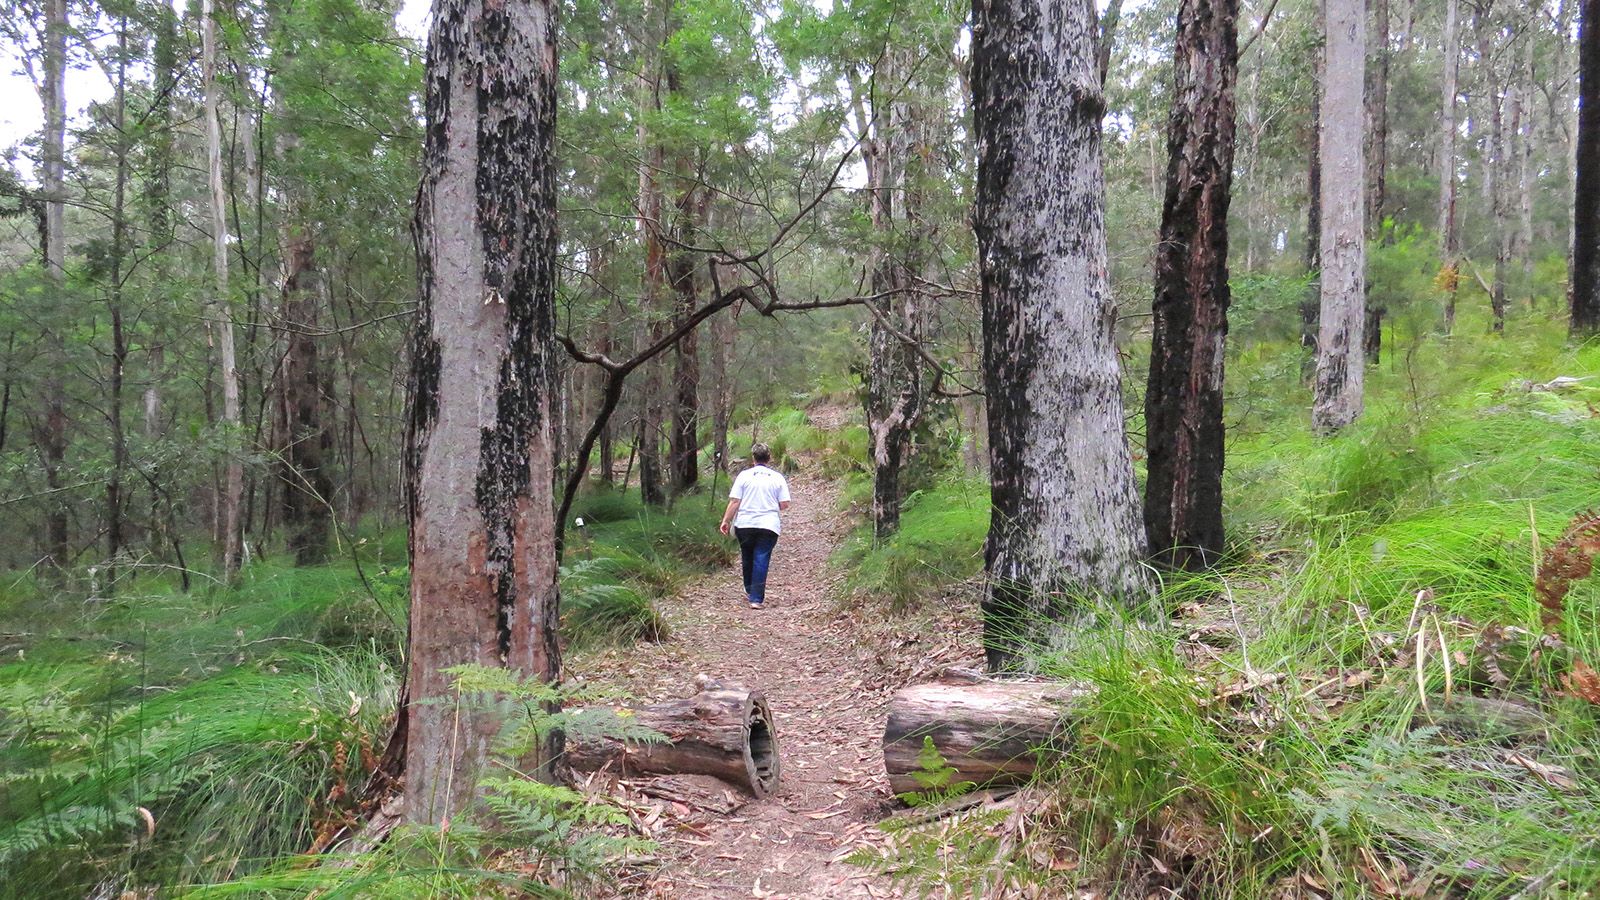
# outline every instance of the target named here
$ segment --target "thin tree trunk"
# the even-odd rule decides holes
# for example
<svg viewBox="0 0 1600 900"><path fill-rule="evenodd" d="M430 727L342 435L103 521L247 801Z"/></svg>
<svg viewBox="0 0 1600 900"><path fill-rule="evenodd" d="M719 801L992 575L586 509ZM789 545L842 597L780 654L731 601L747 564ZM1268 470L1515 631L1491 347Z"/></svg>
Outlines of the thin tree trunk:
<svg viewBox="0 0 1600 900"><path fill-rule="evenodd" d="M226 222L227 200L222 163L222 137L219 110L220 93L216 78L217 54L217 23L213 0L202 0L202 75L204 94L212 237L213 275L208 310L223 390L223 408L220 423L226 435L227 453L220 502L220 535L224 573L231 578L238 570L242 557L242 535L240 518L244 486L242 460L237 445L242 432L240 384L235 354L234 332L229 299L229 263L228 230Z"/></svg>
<svg viewBox="0 0 1600 900"><path fill-rule="evenodd" d="M425 82L426 137L416 222L421 300L413 339L407 441L406 489L410 514L411 602L407 696L396 739L405 741L406 818L411 822L442 824L470 810L504 717L454 700L447 667L474 662L553 682L559 673L552 437L556 268L554 129L557 103L556 7L547 0L502 5L473 0L435 0ZM546 779L560 746L559 734L544 735L520 768Z"/></svg>
<svg viewBox="0 0 1600 900"><path fill-rule="evenodd" d="M724 315L716 315L711 322L711 378L713 386L713 414L712 433L714 464L716 470L726 474L729 470L729 434L733 408L734 390L730 381L729 366L733 352L737 306Z"/></svg>
<svg viewBox="0 0 1600 900"><path fill-rule="evenodd" d="M1116 315L1107 275L1100 123L1105 110L1094 53L1097 29L1093 5L1087 0L995 0L973 6L973 75L975 126L980 146L974 219L980 259L985 381L989 406L992 518L985 554L988 582L983 603L987 659L992 668L1024 667L1029 653L1054 642L1063 627L1061 620L1076 604L1098 598L1131 605L1149 596L1143 560L1145 543L1124 418L1114 334Z"/></svg>
<svg viewBox="0 0 1600 900"><path fill-rule="evenodd" d="M865 402L873 480L871 512L875 539L883 540L898 529L902 496L901 475L910 454L912 434L925 398L921 361L905 341L921 339L915 280L920 266L916 214L912 207L914 174L908 170L920 139L918 124L905 97L890 96L888 87L880 87L872 99L873 111L869 191L871 220L878 241L872 265L871 284L876 312L869 327L869 354ZM901 85L911 64L903 48L887 52L874 81L877 86Z"/></svg>
<svg viewBox="0 0 1600 900"><path fill-rule="evenodd" d="M638 131L643 155L639 175L640 228L645 260L642 333L639 338L639 347L647 346L666 333L662 311L666 282L666 260L662 233L664 206L660 177L665 157L660 140L649 132L646 116L642 114ZM660 448L660 436L662 429L663 360L654 359L646 363L640 398L640 421L637 444L641 498L648 504L658 506L667 502ZM660 108L660 74L653 62L648 72L641 72L640 110L645 113L658 112ZM662 47L668 37L663 34Z"/></svg>
<svg viewBox="0 0 1600 900"><path fill-rule="evenodd" d="M1323 93L1320 87L1324 81L1325 63L1322 54L1317 54L1314 63L1317 88L1313 93L1311 102L1307 176L1307 212L1304 256L1305 269L1312 276L1300 305L1301 347L1313 351L1305 356L1302 368L1302 378L1309 379L1314 371L1320 316L1321 251L1323 206L1322 183L1322 165L1323 161L1321 139L1323 111ZM1316 16L1318 28L1322 31L1323 13L1319 3Z"/></svg>
<svg viewBox="0 0 1600 900"><path fill-rule="evenodd" d="M1178 568L1203 569L1217 562L1224 548L1222 489L1224 454L1223 389L1228 305L1228 220L1234 152L1238 0L1184 0L1178 11L1173 100L1169 126L1169 165L1156 267L1151 363L1145 403L1148 470L1144 512L1148 544L1159 561Z"/></svg>
<svg viewBox="0 0 1600 900"><path fill-rule="evenodd" d="M699 478L699 398L700 376L698 330L690 329L673 349L673 404L669 439L671 486L674 496L694 490ZM671 278L674 296L674 326L690 315L700 304L697 254L681 249L673 254ZM694 243L697 231L702 227L710 199L709 193L691 185L678 200L676 212L677 241L680 245Z"/></svg>
<svg viewBox="0 0 1600 900"><path fill-rule="evenodd" d="M117 76L113 105L116 165L112 209L112 243L110 255L108 302L112 336L111 371L108 405L112 444L112 465L106 488L107 525L107 592L114 592L117 579L117 562L126 545L123 487L129 454L124 419L124 386L129 350L123 311L123 270L128 238L126 214L126 197L129 178L129 148L126 136L126 81L128 61L128 22L123 16L118 23L118 49Z"/></svg>
<svg viewBox="0 0 1600 900"><path fill-rule="evenodd" d="M1362 153L1365 34L1362 0L1325 0L1324 9L1326 35L1319 147L1324 171L1321 188L1320 311L1312 423L1319 434L1333 434L1354 421L1363 410L1363 347L1365 280L1364 177Z"/></svg>
<svg viewBox="0 0 1600 900"><path fill-rule="evenodd" d="M1446 0L1446 16L1443 39L1443 74L1440 139L1437 164L1440 184L1439 223L1441 262L1446 299L1444 331L1446 335L1452 334L1456 313L1456 300L1459 283L1459 250L1456 217L1457 193L1457 154L1456 150L1458 87L1460 55L1458 16L1460 0Z"/></svg>
<svg viewBox="0 0 1600 900"><path fill-rule="evenodd" d="M65 276L65 162L67 33L69 28L67 0L47 0L46 11L43 99L45 126L43 138L41 187L45 196L44 271L59 309L68 309ZM42 386L44 412L34 433L49 491L45 519L46 567L60 571L70 562L68 499L61 495L68 438L64 374L67 364L63 326L48 327L43 337L47 367Z"/></svg>
<svg viewBox="0 0 1600 900"><path fill-rule="evenodd" d="M1570 313L1570 332L1577 339L1600 333L1600 0L1582 0L1579 29L1579 109L1576 142L1576 166Z"/></svg>
<svg viewBox="0 0 1600 900"><path fill-rule="evenodd" d="M1366 156L1367 176L1366 227L1369 241L1383 241L1383 227L1386 214L1386 185L1389 132L1388 106L1390 55L1390 17L1389 0L1370 0L1371 38L1373 51L1366 96L1366 114L1369 142ZM1376 364L1381 361L1382 321L1387 312L1385 307L1371 298L1372 285L1368 283L1365 287L1364 355L1369 362Z"/></svg>

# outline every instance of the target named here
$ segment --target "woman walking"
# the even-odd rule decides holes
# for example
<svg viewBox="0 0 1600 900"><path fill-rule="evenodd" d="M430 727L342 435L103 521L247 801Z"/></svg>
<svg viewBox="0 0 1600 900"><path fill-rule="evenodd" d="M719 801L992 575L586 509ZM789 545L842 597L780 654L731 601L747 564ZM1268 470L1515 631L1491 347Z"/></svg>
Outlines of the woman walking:
<svg viewBox="0 0 1600 900"><path fill-rule="evenodd" d="M783 475L770 467L770 448L758 442L751 449L751 456L755 464L738 474L730 491L730 499L719 528L723 535L730 534L730 526L740 545L745 598L751 609L764 609L766 581L772 553L781 532L781 512L788 509L790 502L789 486Z"/></svg>

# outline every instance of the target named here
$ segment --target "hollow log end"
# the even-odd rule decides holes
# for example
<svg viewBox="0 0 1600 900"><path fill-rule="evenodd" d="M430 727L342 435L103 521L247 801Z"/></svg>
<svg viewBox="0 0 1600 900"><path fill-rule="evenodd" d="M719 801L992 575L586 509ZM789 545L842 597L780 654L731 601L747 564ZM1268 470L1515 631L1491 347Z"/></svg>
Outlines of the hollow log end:
<svg viewBox="0 0 1600 900"><path fill-rule="evenodd" d="M781 771L780 757L777 733L771 709L764 695L758 691L750 691L748 697L745 718L746 724L745 761L753 794L760 800L777 792Z"/></svg>

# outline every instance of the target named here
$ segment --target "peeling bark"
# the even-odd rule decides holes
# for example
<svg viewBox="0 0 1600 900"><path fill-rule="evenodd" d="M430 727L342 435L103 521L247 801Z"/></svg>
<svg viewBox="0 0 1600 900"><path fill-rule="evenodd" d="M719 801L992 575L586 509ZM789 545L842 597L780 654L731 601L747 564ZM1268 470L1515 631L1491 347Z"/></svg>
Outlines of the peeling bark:
<svg viewBox="0 0 1600 900"><path fill-rule="evenodd" d="M1179 568L1202 569L1216 562L1223 550L1222 481L1224 462L1223 386L1228 305L1228 219L1234 151L1238 0L1184 0L1178 11L1174 97L1169 124L1169 166L1159 245L1157 249L1151 363L1145 403L1148 469L1144 513L1148 543L1159 562Z"/></svg>
<svg viewBox="0 0 1600 900"><path fill-rule="evenodd" d="M445 667L471 662L553 681L559 675L553 449L555 246L556 7L545 0L436 0L427 60L424 174L418 197L416 229L421 296L412 349L406 469L412 572L407 706L399 730L406 742L406 818L438 824L467 810L502 721L499 716L456 706ZM552 735L522 764L546 778L560 740Z"/></svg>
<svg viewBox="0 0 1600 900"><path fill-rule="evenodd" d="M1031 652L1051 643L1074 605L1093 596L1131 605L1150 595L1142 562L1145 542L1124 422L1105 241L1101 124L1104 108L1095 56L1097 22L1090 0L976 0L973 11L973 80L975 127L979 145L975 219L981 276L985 383L989 406L992 518L986 546L985 645L991 668L1024 667Z"/></svg>

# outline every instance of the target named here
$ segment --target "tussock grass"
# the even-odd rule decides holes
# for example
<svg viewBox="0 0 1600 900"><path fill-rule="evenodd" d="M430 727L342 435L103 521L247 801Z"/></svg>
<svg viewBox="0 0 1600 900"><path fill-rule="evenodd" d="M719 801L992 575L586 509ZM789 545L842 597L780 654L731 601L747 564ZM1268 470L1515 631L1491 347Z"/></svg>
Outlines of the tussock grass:
<svg viewBox="0 0 1600 900"><path fill-rule="evenodd" d="M1582 896L1600 890L1600 765L1600 707L1570 695L1573 661L1600 662L1600 582L1584 580L1568 595L1559 640L1544 638L1533 586L1538 558L1577 512L1600 504L1600 378L1542 390L1555 377L1600 375L1600 344L1569 348L1555 329L1527 322L1511 338L1420 339L1390 347L1388 361L1369 374L1368 414L1334 440L1315 440L1304 422L1309 402L1293 347L1256 344L1240 351L1229 376L1248 396L1230 406L1228 518L1234 551L1229 569L1200 576L1168 576L1157 614L1104 611L1076 618L1065 641L1038 662L1047 675L1092 683L1099 690L1073 714L1075 738L1061 763L1039 781L1022 817L974 817L970 824L908 837L887 865L911 880L972 889L1031 882L1053 897L1082 887L1113 896L1366 898L1415 889L1434 897ZM858 540L844 558L857 582L888 596L925 597L938 588L896 571L896 561L926 553L921 504L958 507L935 490L920 496L902 533L880 548ZM944 560L978 552L985 529L976 527L938 542ZM1474 703L1506 703L1538 726L1496 727Z"/></svg>

